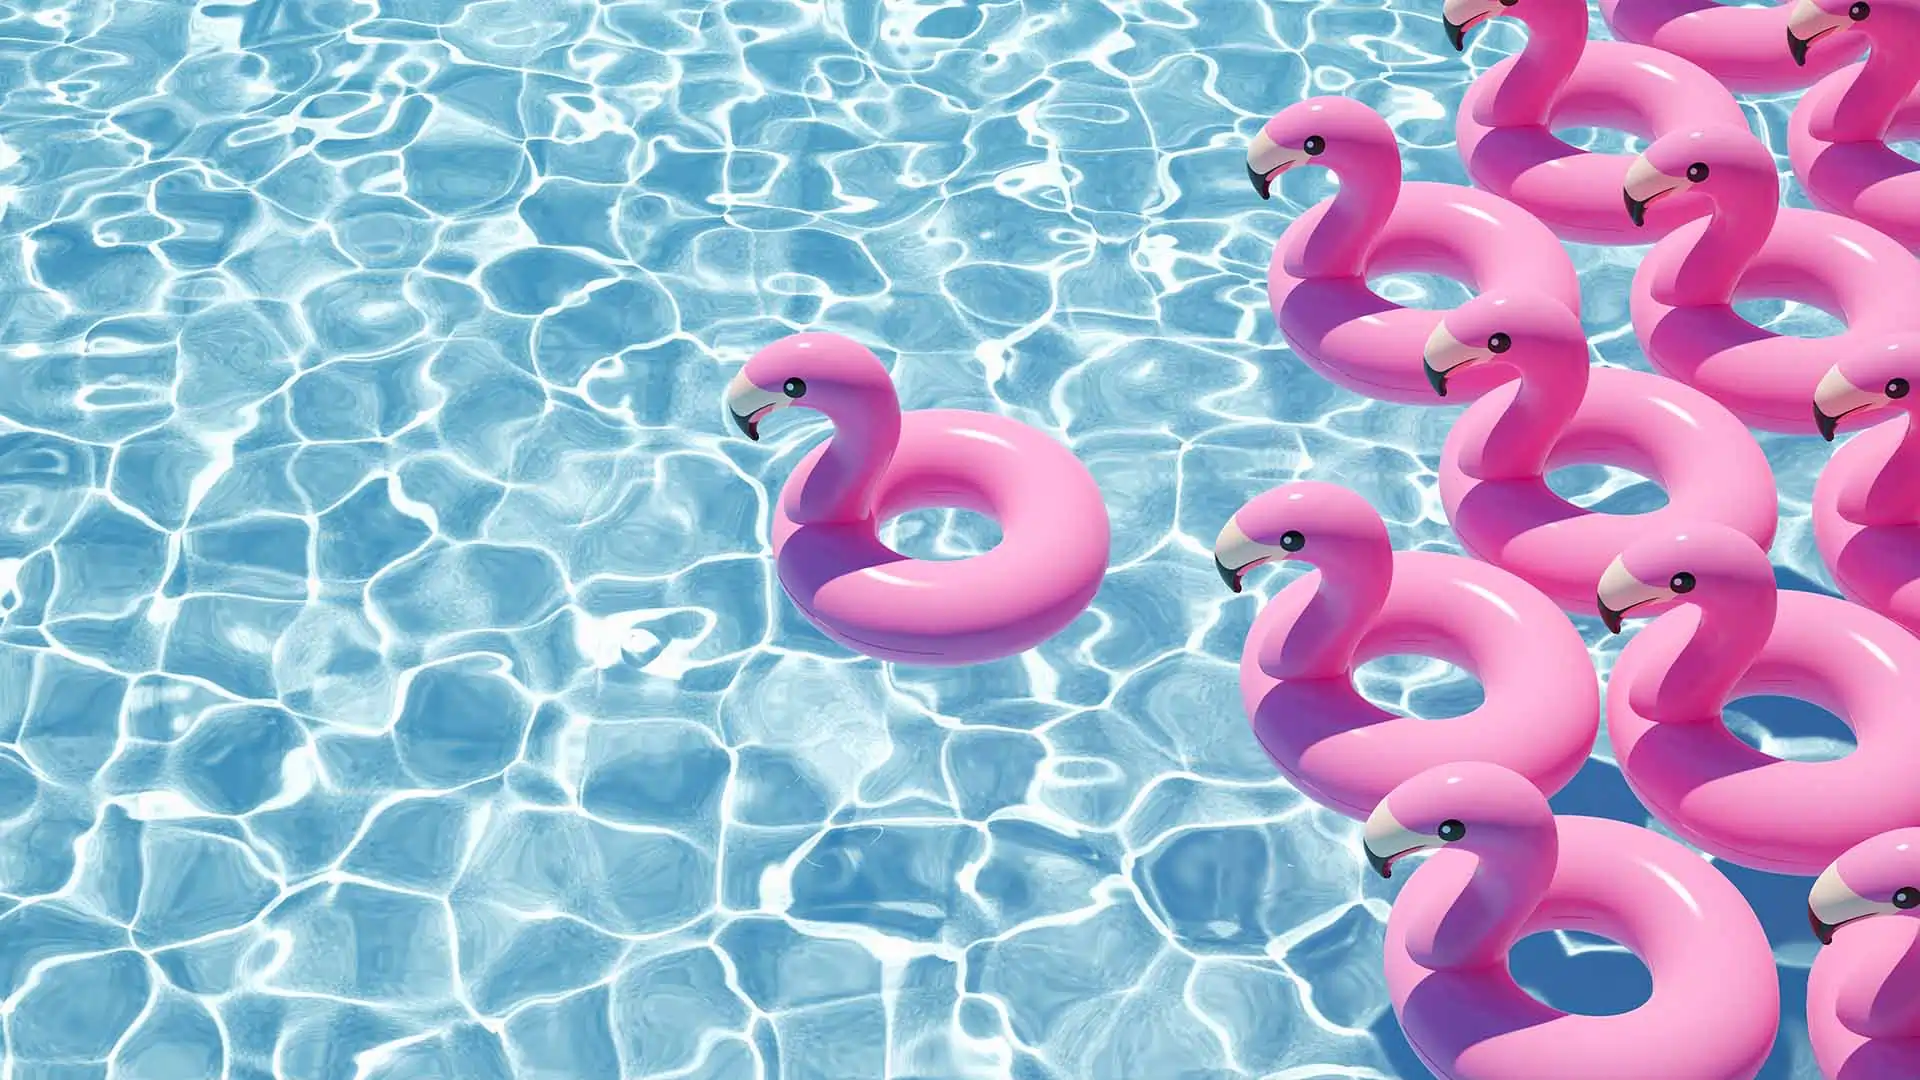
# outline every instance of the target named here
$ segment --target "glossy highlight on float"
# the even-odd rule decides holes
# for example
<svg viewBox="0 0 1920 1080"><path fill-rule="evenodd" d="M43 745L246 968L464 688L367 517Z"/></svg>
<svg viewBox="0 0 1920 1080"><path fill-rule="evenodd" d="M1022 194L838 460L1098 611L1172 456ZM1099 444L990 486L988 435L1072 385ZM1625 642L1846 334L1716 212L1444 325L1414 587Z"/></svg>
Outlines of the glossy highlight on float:
<svg viewBox="0 0 1920 1080"><path fill-rule="evenodd" d="M1272 489L1239 508L1222 528L1214 550L1216 570L1236 593L1249 569L1274 561L1308 562L1316 570L1288 584L1261 609L1249 632L1241 663L1242 701L1263 748L1296 787L1319 803L1355 818L1365 817L1390 789L1422 769L1460 759L1488 760L1513 769L1550 794L1568 783L1592 752L1599 721L1598 684L1584 643L1566 616L1526 582L1480 561L1434 552L1393 550L1385 524L1371 505L1348 488L1302 480ZM1468 714L1439 721L1395 715L1366 700L1353 686L1355 668L1371 659L1399 652L1438 657L1473 674L1484 687L1485 702Z"/></svg>
<svg viewBox="0 0 1920 1080"><path fill-rule="evenodd" d="M751 440L768 414L785 407L811 408L833 421L834 435L800 461L780 493L770 534L780 582L799 610L827 636L867 656L929 666L971 664L1012 656L1039 644L1065 628L1086 609L1101 584L1107 565L1111 529L1104 500L1089 471L1065 446L1028 426L991 413L939 409L902 412L891 378L877 357L856 342L832 333L802 333L783 338L753 356L729 386L726 405L733 424ZM954 561L917 560L893 552L877 536L881 523L913 510L938 507L974 510L997 521L1004 539L989 552Z"/></svg>
<svg viewBox="0 0 1920 1080"><path fill-rule="evenodd" d="M1767 936L1742 894L1723 875L1687 848L1652 831L1610 819L1554 815L1543 795L1521 775L1485 762L1464 760L1421 772L1395 788L1365 822L1366 861L1384 878L1415 853L1431 852L1395 896L1385 936L1385 970L1390 998L1410 1047L1439 1080L1616 1080L1663 1077L1690 1080L1753 1080L1773 1047L1780 1013L1779 988ZM1604 936L1632 950L1652 974L1652 995L1637 1009L1611 1016L1572 1015L1543 1004L1515 982L1505 959L1521 936L1549 929L1575 929Z"/></svg>
<svg viewBox="0 0 1920 1080"><path fill-rule="evenodd" d="M1508 201L1476 188L1428 182L1403 182L1397 137L1384 118L1357 100L1316 96L1284 109L1268 121L1249 146L1247 172L1258 194L1268 199L1280 175L1308 165L1329 168L1340 180L1337 194L1302 213L1283 233L1272 254L1267 281L1275 319L1292 350L1310 367L1334 383L1368 397L1404 404L1434 404L1420 361L1420 350L1440 316L1437 311L1402 307L1371 291L1368 279L1394 273L1431 272L1461 281L1474 290L1540 290L1577 313L1581 307L1578 280L1567 252L1546 225ZM1464 376L1455 387L1455 396L1467 401L1511 376L1489 370Z"/></svg>
<svg viewBox="0 0 1920 1080"><path fill-rule="evenodd" d="M1556 302L1533 293L1487 293L1446 314L1427 344L1425 362L1439 393L1457 373L1484 365L1508 367L1520 376L1484 395L1464 412L1447 437L1440 459L1439 492L1449 521L1467 551L1528 581L1567 611L1589 616L1601 574L1624 547L1642 534L1693 521L1717 522L1737 529L1762 546L1771 544L1778 521L1776 485L1766 456L1749 431L1714 399L1673 380L1630 369L1592 366L1581 322ZM1647 513L1622 515L1580 508L1552 491L1545 479L1550 470L1576 464L1603 464L1631 470L1657 482L1667 495L1667 505Z"/></svg>

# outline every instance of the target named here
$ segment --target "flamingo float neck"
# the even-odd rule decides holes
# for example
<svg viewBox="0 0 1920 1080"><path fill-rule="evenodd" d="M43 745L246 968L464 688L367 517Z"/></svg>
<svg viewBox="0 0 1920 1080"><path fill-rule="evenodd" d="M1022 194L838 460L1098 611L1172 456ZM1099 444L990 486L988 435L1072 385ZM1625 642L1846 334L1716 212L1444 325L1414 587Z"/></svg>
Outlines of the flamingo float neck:
<svg viewBox="0 0 1920 1080"><path fill-rule="evenodd" d="M874 514L874 493L898 446L903 422L897 393L884 366L868 352L839 350L824 358L833 368L832 381L814 380L804 404L826 416L835 428L816 467L808 474L800 488L787 494L787 514L796 525L818 525L864 521Z"/></svg>
<svg viewBox="0 0 1920 1080"><path fill-rule="evenodd" d="M1696 190L1710 193L1711 209L1704 228L1684 257L1666 264L1652 291L1656 300L1673 307L1699 307L1731 304L1737 283L1774 229L1780 207L1779 176L1766 148L1754 139L1751 151L1739 155L1739 159L1712 163L1713 179Z"/></svg>
<svg viewBox="0 0 1920 1080"><path fill-rule="evenodd" d="M1490 128L1545 126L1557 101L1584 54L1589 32L1589 18L1586 6L1574 0L1528 0L1507 10L1527 26L1528 40L1495 92L1480 102L1475 119Z"/></svg>
<svg viewBox="0 0 1920 1080"><path fill-rule="evenodd" d="M1586 394L1592 370L1585 340L1543 342L1508 362L1519 371L1518 386L1511 401L1492 424L1484 440L1462 451L1461 469L1482 480L1505 480L1541 477L1547 470L1548 456L1576 414Z"/></svg>
<svg viewBox="0 0 1920 1080"><path fill-rule="evenodd" d="M1903 4L1885 3L1876 6L1872 17L1857 28L1869 39L1869 52L1841 93L1822 99L1820 111L1811 118L1809 130L1814 137L1827 142L1884 141L1897 110L1920 83L1920 9Z"/></svg>
<svg viewBox="0 0 1920 1080"><path fill-rule="evenodd" d="M1840 497L1839 510L1848 519L1871 527L1892 527L1920 524L1920 425L1916 425L1912 413L1908 413L1883 423L1901 425L1901 439L1870 483L1857 485L1845 490Z"/></svg>
<svg viewBox="0 0 1920 1080"><path fill-rule="evenodd" d="M1260 668L1274 679L1350 678L1357 646L1384 607L1394 572L1394 554L1385 524L1376 518L1340 540L1318 543L1298 560L1311 563L1320 573L1318 587L1302 609L1292 633L1268 637L1257 656Z"/></svg>
<svg viewBox="0 0 1920 1080"><path fill-rule="evenodd" d="M1759 654L1772 632L1778 608L1778 587L1767 564L1689 599L1691 605L1662 616L1661 620L1689 620L1685 640L1659 677L1634 684L1631 705L1638 712L1663 723L1720 722L1722 707Z"/></svg>
<svg viewBox="0 0 1920 1080"><path fill-rule="evenodd" d="M1340 183L1320 222L1303 245L1289 256L1288 273L1308 279L1363 278L1368 255L1387 223L1399 199L1402 185L1402 165L1397 142L1391 128L1381 119L1376 132L1371 124L1362 136L1348 136L1343 154L1325 164Z"/></svg>

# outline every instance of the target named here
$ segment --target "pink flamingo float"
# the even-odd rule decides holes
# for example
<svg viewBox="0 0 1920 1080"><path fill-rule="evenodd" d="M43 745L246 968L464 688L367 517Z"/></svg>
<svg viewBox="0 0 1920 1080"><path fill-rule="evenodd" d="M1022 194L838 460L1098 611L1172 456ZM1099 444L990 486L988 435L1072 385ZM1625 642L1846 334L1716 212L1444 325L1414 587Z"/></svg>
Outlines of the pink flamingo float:
<svg viewBox="0 0 1920 1080"><path fill-rule="evenodd" d="M1069 625L1092 601L1107 568L1110 526L1102 495L1086 467L1063 445L1018 422L994 414L957 410L902 411L888 371L872 353L851 339L824 332L785 337L753 355L732 382L726 396L730 418L748 438L758 440L760 423L779 407L796 406L820 411L834 423L834 436L803 458L783 487L775 512L771 537L780 583L802 613L827 636L867 656L916 664L957 665L1003 658L1030 649ZM897 554L878 538L878 526L902 513L929 507L966 508L997 520L1004 540L985 554L954 561L916 560Z"/></svg>
<svg viewBox="0 0 1920 1080"><path fill-rule="evenodd" d="M1890 140L1920 138L1920 0L1797 0L1788 24L1788 42L1796 59L1806 59L1814 41L1832 42L1818 46L1822 53L1845 42L1868 43L1868 59L1824 77L1802 96L1789 121L1788 148L1792 167L1815 205L1862 221L1913 249L1920 250L1920 165L1887 146ZM1856 47L1839 49L1844 54L1858 54Z"/></svg>
<svg viewBox="0 0 1920 1080"><path fill-rule="evenodd" d="M1802 89L1860 57L1859 43L1843 45L1801 63L1784 49L1793 0L1776 0L1771 5L1741 6L1710 0L1599 0L1601 15L1616 39L1667 51L1704 69L1733 92L1766 94Z"/></svg>
<svg viewBox="0 0 1920 1080"><path fill-rule="evenodd" d="M1339 192L1299 216L1285 231L1271 255L1268 284L1273 314L1290 346L1309 366L1333 382L1364 396L1406 404L1432 404L1432 395L1417 358L1440 313L1402 307L1372 292L1367 279L1398 272L1431 272L1455 278L1476 291L1539 289L1579 313L1579 285L1570 257L1551 231L1534 217L1494 194L1461 185L1404 181L1395 133L1380 114L1349 98L1314 97L1288 107L1270 119L1248 147L1248 172L1257 193L1266 200L1277 176L1292 168L1317 164L1339 177ZM1508 376L1490 369L1464 377L1456 391L1469 400Z"/></svg>
<svg viewBox="0 0 1920 1080"><path fill-rule="evenodd" d="M1624 192L1628 216L1639 222L1650 206L1689 190L1709 197L1712 213L1675 229L1653 247L1634 274L1631 302L1632 324L1654 368L1713 397L1751 427L1778 432L1812 434L1815 430L1809 400L1835 355L1870 346L1890 334L1920 329L1920 261L1896 242L1868 226L1835 214L1780 206L1779 178L1771 152L1743 127L1662 135L1629 167ZM1808 303L1842 319L1847 328L1836 336L1814 339L1780 335L1754 326L1731 308L1732 301L1765 297Z"/></svg>
<svg viewBox="0 0 1920 1080"><path fill-rule="evenodd" d="M1627 783L1653 814L1680 836L1711 854L1760 871L1812 875L1856 842L1920 819L1920 785L1912 782L1920 754L1920 727L1912 723L1914 688L1920 676L1920 640L1869 609L1830 596L1778 589L1767 554L1747 536L1723 526L1701 523L1670 534L1652 535L1629 546L1602 578L1597 599L1600 616L1616 634L1626 616L1660 616L1622 649L1610 679L1606 716L1615 755ZM1850 724L1858 749L1837 761L1807 762L1776 759L1741 742L1721 721L1723 705L1738 696L1760 693L1793 696L1824 707Z"/></svg>
<svg viewBox="0 0 1920 1080"><path fill-rule="evenodd" d="M1830 370L1815 389L1815 420L1823 435L1831 441L1841 420L1856 416L1869 420L1891 417L1852 438L1835 452L1816 483L1811 508L1816 545L1842 594L1898 622L1911 632L1920 633L1920 439L1913 424L1914 380L1920 380L1920 336L1891 340L1878 349L1848 358Z"/></svg>
<svg viewBox="0 0 1920 1080"><path fill-rule="evenodd" d="M1809 922L1823 946L1812 965L1807 988L1807 1024L1816 1061L1827 1080L1906 1080L1920 1076L1920 917L1920 828L1905 827L1867 839L1846 851L1819 875L1809 894Z"/></svg>
<svg viewBox="0 0 1920 1080"><path fill-rule="evenodd" d="M1639 534L1691 521L1715 521L1742 531L1763 547L1771 544L1779 517L1776 487L1766 456L1747 428L1713 399L1676 381L1624 368L1593 368L1581 322L1557 302L1534 293L1484 293L1446 315L1427 343L1424 360L1436 391L1444 396L1455 373L1483 365L1507 365L1520 376L1483 396L1465 411L1448 436L1441 454L1438 489L1449 520L1467 551L1524 579L1569 612L1589 613L1600 577L1613 558ZM1576 463L1600 463L1630 469L1659 483L1669 498L1666 506L1645 514L1617 515L1583 509L1556 495L1544 480L1550 469Z"/></svg>
<svg viewBox="0 0 1920 1080"><path fill-rule="evenodd" d="M1526 24L1529 38L1522 52L1498 63L1473 82L1457 112L1455 136L1472 180L1538 217L1563 239L1600 244L1642 244L1707 211L1698 195L1681 196L1649 210L1644 232L1620 215L1620 192L1632 155L1589 152L1575 148L1553 134L1554 129L1595 125L1651 139L1667 132L1746 124L1744 114L1729 92L1703 69L1668 53L1634 43L1588 40L1589 22L1585 0L1445 0L1443 23L1455 49L1463 49L1467 30L1486 20L1511 15Z"/></svg>
<svg viewBox="0 0 1920 1080"><path fill-rule="evenodd" d="M1420 850L1433 852L1400 889L1386 926L1385 965L1389 995L1408 1042L1435 1077L1447 1080L1751 1080L1761 1068L1777 1035L1780 997L1771 949L1759 921L1732 882L1682 845L1648 830L1609 819L1554 815L1542 794L1524 778L1496 765L1467 761L1422 771L1395 788L1365 822L1365 857L1386 878L1398 860ZM1641 1007L1612 1017L1569 1014L1545 1005L1515 983L1506 956L1518 939L1546 930L1575 930L1603 936L1629 948L1649 968L1653 993Z"/></svg>
<svg viewBox="0 0 1920 1080"><path fill-rule="evenodd" d="M1493 761L1516 770L1549 795L1567 784L1591 753L1599 721L1598 685L1585 645L1569 620L1538 591L1505 571L1474 560L1436 552L1393 550L1384 521L1361 496L1341 486L1297 481L1268 491L1241 507L1224 526L1214 547L1216 569L1236 593L1248 569L1273 560L1298 560L1317 569L1289 584L1262 609L1249 632L1241 664L1242 699L1259 740L1284 774L1310 798L1357 819L1365 817L1394 786L1424 768L1458 759ZM1365 700L1353 687L1354 668L1372 658L1414 652L1446 660L1480 678L1486 701L1466 715L1437 722L1392 714Z"/></svg>

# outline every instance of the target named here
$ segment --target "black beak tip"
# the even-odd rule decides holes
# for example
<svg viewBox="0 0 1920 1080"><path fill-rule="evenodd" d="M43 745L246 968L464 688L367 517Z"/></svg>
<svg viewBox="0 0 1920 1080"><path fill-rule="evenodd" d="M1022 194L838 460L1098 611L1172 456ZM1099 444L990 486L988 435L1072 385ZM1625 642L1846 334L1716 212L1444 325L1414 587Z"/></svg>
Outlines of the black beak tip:
<svg viewBox="0 0 1920 1080"><path fill-rule="evenodd" d="M1443 23L1448 41L1457 52L1464 51L1466 28L1443 17Z"/></svg>
<svg viewBox="0 0 1920 1080"><path fill-rule="evenodd" d="M1391 879L1391 859L1378 854L1369 846L1364 846L1369 866L1384 879Z"/></svg>
<svg viewBox="0 0 1920 1080"><path fill-rule="evenodd" d="M1636 227L1644 227L1647 207L1647 203L1641 200L1636 199L1630 194L1623 191L1625 205L1629 218Z"/></svg>
<svg viewBox="0 0 1920 1080"><path fill-rule="evenodd" d="M1833 932L1837 928L1820 920L1810 905L1808 911L1808 920L1813 933L1822 946L1831 944Z"/></svg>
<svg viewBox="0 0 1920 1080"><path fill-rule="evenodd" d="M1824 440L1828 442L1834 441L1837 430L1838 417L1829 416L1816 405L1813 410L1817 429Z"/></svg>
<svg viewBox="0 0 1920 1080"><path fill-rule="evenodd" d="M1249 163L1247 167L1247 173L1254 189L1262 200L1271 200L1271 182L1268 174L1258 171Z"/></svg>
<svg viewBox="0 0 1920 1080"><path fill-rule="evenodd" d="M1435 368L1429 363L1422 361L1427 381L1438 396L1443 398L1448 396L1447 373Z"/></svg>
<svg viewBox="0 0 1920 1080"><path fill-rule="evenodd" d="M1790 54L1797 66L1805 67L1810 41L1799 38L1789 28L1786 32L1788 46Z"/></svg>
<svg viewBox="0 0 1920 1080"><path fill-rule="evenodd" d="M729 409L731 416L735 424L746 437L753 441L758 441L757 422L750 416L743 416Z"/></svg>
<svg viewBox="0 0 1920 1080"><path fill-rule="evenodd" d="M1609 608L1603 601L1596 600L1599 617L1611 634L1616 635L1622 633L1623 621L1622 613Z"/></svg>
<svg viewBox="0 0 1920 1080"><path fill-rule="evenodd" d="M1215 561L1217 572L1230 590L1237 594L1243 591L1240 572L1227 566L1216 557Z"/></svg>

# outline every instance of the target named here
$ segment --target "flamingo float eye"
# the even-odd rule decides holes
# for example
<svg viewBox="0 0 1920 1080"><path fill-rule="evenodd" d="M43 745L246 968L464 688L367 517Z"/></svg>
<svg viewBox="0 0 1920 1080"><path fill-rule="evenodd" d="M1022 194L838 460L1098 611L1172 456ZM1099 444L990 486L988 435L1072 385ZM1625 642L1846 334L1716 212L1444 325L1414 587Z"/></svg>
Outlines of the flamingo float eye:
<svg viewBox="0 0 1920 1080"><path fill-rule="evenodd" d="M1466 825L1457 819L1448 819L1440 824L1437 830L1437 835L1442 841L1450 843L1462 839L1466 833Z"/></svg>
<svg viewBox="0 0 1920 1080"><path fill-rule="evenodd" d="M1848 17L1855 22L1865 21L1872 12L1869 4L1862 0L1852 4L1848 10Z"/></svg>
<svg viewBox="0 0 1920 1080"><path fill-rule="evenodd" d="M1706 163L1695 162L1686 169L1686 179L1691 183L1697 184L1705 181L1710 175L1710 168Z"/></svg>
<svg viewBox="0 0 1920 1080"><path fill-rule="evenodd" d="M1669 583L1670 590L1677 594L1684 594L1694 590L1696 583L1694 575L1683 571L1673 575Z"/></svg>
<svg viewBox="0 0 1920 1080"><path fill-rule="evenodd" d="M1897 377L1889 380L1885 388L1885 395L1890 399L1898 399L1903 398L1910 392L1910 385L1907 379Z"/></svg>
<svg viewBox="0 0 1920 1080"><path fill-rule="evenodd" d="M1920 906L1920 889L1912 887L1903 887L1895 891L1891 899L1894 906L1902 910L1910 910Z"/></svg>
<svg viewBox="0 0 1920 1080"><path fill-rule="evenodd" d="M1512 344L1510 336L1505 333L1496 332L1489 337L1487 344L1488 351L1495 354L1501 354L1509 350Z"/></svg>
<svg viewBox="0 0 1920 1080"><path fill-rule="evenodd" d="M1322 136L1313 135L1306 138L1302 145L1304 152L1311 156L1318 156L1326 150L1326 141Z"/></svg>
<svg viewBox="0 0 1920 1080"><path fill-rule="evenodd" d="M1289 530L1282 535L1279 541L1280 548L1289 553L1296 553L1302 550L1306 542L1304 535L1298 531Z"/></svg>
<svg viewBox="0 0 1920 1080"><path fill-rule="evenodd" d="M806 383L800 378L790 378L783 384L783 392L790 398L800 398L806 391Z"/></svg>

